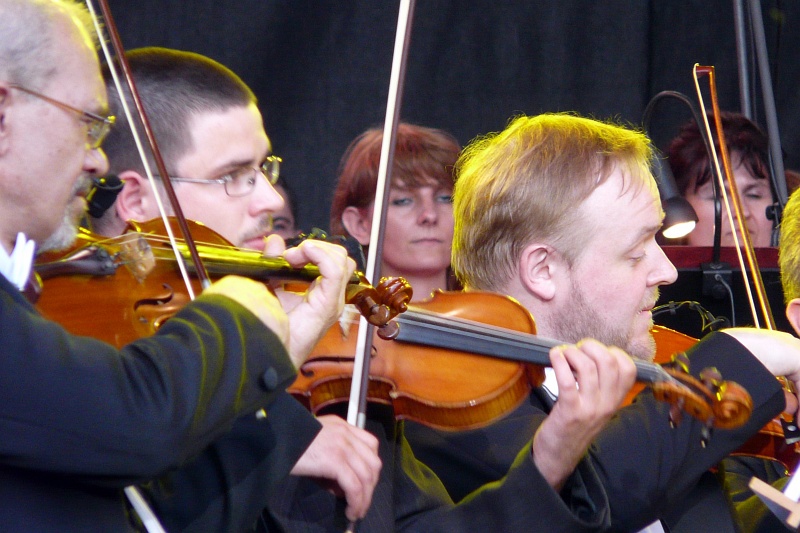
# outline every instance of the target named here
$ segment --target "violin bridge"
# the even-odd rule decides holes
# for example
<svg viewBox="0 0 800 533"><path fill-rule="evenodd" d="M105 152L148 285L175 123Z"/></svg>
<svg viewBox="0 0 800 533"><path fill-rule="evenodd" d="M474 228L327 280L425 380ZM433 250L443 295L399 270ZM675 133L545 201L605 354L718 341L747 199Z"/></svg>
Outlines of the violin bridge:
<svg viewBox="0 0 800 533"><path fill-rule="evenodd" d="M151 247L143 235L139 234L131 233L130 238L125 240L120 244L119 255L122 260L122 262L135 278L141 283L155 267L155 257Z"/></svg>

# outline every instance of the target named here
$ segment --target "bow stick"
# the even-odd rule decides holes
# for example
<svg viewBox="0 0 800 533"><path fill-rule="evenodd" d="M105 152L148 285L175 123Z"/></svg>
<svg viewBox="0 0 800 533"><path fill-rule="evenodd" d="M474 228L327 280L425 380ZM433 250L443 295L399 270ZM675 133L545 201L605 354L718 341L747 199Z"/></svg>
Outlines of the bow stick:
<svg viewBox="0 0 800 533"><path fill-rule="evenodd" d="M366 270L367 279L375 280L380 278L380 261L383 245L383 228L385 223L390 174L393 163L402 94L415 0L401 0L399 11L389 89L379 165ZM360 428L364 428L366 421L366 409L369 378L369 368L373 329L362 315L360 319L347 417L347 422ZM349 522L346 532L351 533L355 530L355 522Z"/></svg>
<svg viewBox="0 0 800 533"><path fill-rule="evenodd" d="M135 105L168 197L178 222L198 276L203 287L210 285L209 277L199 255L171 183L168 173L134 82L114 20L106 0L99 0L101 11L118 60L123 70ZM147 175L150 182L174 252L190 298L194 300L194 294L182 256L179 252L178 244L172 232L151 171L139 138L137 130L109 50L92 0L85 0L98 36L98 40L120 96L120 101L124 110ZM138 515L148 533L166 533L158 519L136 486L125 487L124 492L131 505Z"/></svg>
<svg viewBox="0 0 800 533"><path fill-rule="evenodd" d="M119 64L123 71L131 97L134 103L158 171L183 237L195 270L203 288L210 286L209 277L200 257L171 182L168 172L134 81L116 25L106 0L99 0L101 11ZM121 104L127 118L148 179L153 189L156 202L185 283L190 299L194 299L194 294L178 244L169 224L162 200L147 158L144 152L133 116L127 104L127 99L105 40L91 0L85 1L92 16L107 63L119 95Z"/></svg>

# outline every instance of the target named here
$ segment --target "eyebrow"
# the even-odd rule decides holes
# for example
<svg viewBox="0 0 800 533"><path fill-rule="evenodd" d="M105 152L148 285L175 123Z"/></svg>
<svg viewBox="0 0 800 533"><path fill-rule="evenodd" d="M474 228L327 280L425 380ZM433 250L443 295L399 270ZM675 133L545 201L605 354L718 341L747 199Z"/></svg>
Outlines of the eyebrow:
<svg viewBox="0 0 800 533"><path fill-rule="evenodd" d="M628 248L632 248L638 245L642 242L656 235L663 225L663 214L662 216L662 221L657 225L649 226L641 229L636 235L630 242Z"/></svg>
<svg viewBox="0 0 800 533"><path fill-rule="evenodd" d="M251 159L241 159L239 160L233 161L216 168L211 173L212 176L223 175L242 168L248 167L252 167L254 164ZM268 151L255 165L259 165L263 163L268 156L272 155L272 151Z"/></svg>

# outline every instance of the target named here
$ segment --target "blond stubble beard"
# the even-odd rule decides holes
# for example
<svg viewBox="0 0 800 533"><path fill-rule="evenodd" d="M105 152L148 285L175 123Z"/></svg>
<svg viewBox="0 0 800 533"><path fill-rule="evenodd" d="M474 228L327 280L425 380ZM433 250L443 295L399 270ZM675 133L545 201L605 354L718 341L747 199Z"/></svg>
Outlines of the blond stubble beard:
<svg viewBox="0 0 800 533"><path fill-rule="evenodd" d="M655 359L655 342L651 334L647 336L647 340L643 342L632 338L630 327L619 330L608 326L598 317L602 316L602 310L593 309L589 304L583 293L573 282L571 289L571 300L569 304L555 311L550 318L550 324L553 338L559 341L574 343L586 338L593 338L609 346L616 346L622 349L635 358L651 362ZM657 289L654 300L658 299Z"/></svg>

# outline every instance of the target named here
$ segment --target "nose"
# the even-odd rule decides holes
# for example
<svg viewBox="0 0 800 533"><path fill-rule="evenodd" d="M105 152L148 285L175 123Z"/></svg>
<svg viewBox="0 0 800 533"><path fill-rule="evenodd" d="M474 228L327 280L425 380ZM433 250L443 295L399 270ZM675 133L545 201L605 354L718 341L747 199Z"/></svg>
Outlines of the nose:
<svg viewBox="0 0 800 533"><path fill-rule="evenodd" d="M438 206L433 198L424 198L419 201L420 210L417 219L419 224L426 225L437 224L439 217Z"/></svg>
<svg viewBox="0 0 800 533"><path fill-rule="evenodd" d="M655 246L656 250L654 255L655 263L650 277L648 281L651 286L668 285L674 283L677 279L677 270L666 255L662 248L656 244Z"/></svg>
<svg viewBox="0 0 800 533"><path fill-rule="evenodd" d="M83 168L84 171L93 175L102 176L108 173L109 167L108 159L101 148L95 148L86 150Z"/></svg>
<svg viewBox="0 0 800 533"><path fill-rule="evenodd" d="M249 209L251 215L256 216L262 213L270 213L281 209L284 205L284 199L266 179L258 179L250 196Z"/></svg>

